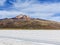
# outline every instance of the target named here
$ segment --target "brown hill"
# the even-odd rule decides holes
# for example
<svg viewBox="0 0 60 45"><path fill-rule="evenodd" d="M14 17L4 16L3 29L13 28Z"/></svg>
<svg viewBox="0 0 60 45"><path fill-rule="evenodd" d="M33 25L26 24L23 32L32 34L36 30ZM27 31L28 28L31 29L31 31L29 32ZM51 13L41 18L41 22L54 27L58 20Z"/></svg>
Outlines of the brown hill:
<svg viewBox="0 0 60 45"><path fill-rule="evenodd" d="M20 14L20 15L17 16L13 18L9 18L8 20L8 18L2 19L0 19L0 28L16 28L19 29L17 28L22 29L60 29L60 22L58 22L46 20L41 19L37 18L31 18L28 16Z"/></svg>

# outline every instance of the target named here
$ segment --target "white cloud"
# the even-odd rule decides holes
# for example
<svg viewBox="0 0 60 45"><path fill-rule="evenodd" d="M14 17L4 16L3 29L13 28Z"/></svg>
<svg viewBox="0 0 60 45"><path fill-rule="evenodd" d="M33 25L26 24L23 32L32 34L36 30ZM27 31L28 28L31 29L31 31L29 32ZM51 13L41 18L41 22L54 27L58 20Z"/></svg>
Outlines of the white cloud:
<svg viewBox="0 0 60 45"><path fill-rule="evenodd" d="M25 13L17 11L0 11L0 15L1 17L0 18L8 18L15 17L17 15L21 14L25 14Z"/></svg>
<svg viewBox="0 0 60 45"><path fill-rule="evenodd" d="M35 17L46 19L50 19L48 20L52 19L50 20L60 21L59 19L60 19L59 17L55 18L51 17L57 13L60 13L60 3L54 3L50 4L33 4L29 6L31 7L28 7L22 10L22 12L28 12L26 13L30 12L34 12L28 15L31 15Z"/></svg>
<svg viewBox="0 0 60 45"><path fill-rule="evenodd" d="M60 22L60 16L56 16L58 17L52 17L48 19L51 20L52 20Z"/></svg>
<svg viewBox="0 0 60 45"><path fill-rule="evenodd" d="M0 0L0 6L3 6L6 0Z"/></svg>
<svg viewBox="0 0 60 45"><path fill-rule="evenodd" d="M42 4L41 3L39 4L39 3L37 3L37 0L30 0L30 1L29 0L25 0L25 2L22 2L22 0L16 0L16 2L14 2L14 3L12 2L13 3L13 7L12 8L14 9L14 11L0 11L0 15L5 15L7 18L8 16L6 16L6 15L9 15L12 16L12 15L17 15L17 14L20 14L22 12L23 14L26 14L34 17L43 18L43 19L49 19L50 20L50 17L53 20L53 17L52 16L55 15L56 13L60 13L60 3L50 3L50 4L45 3L45 4ZM4 12L3 14L1 14L1 12ZM58 19L60 21L59 19L60 19L58 16ZM55 21L57 18L56 19L54 18ZM15 10L15 9L17 9ZM2 17L4 17L2 16ZM18 10L18 11L17 11Z"/></svg>
<svg viewBox="0 0 60 45"><path fill-rule="evenodd" d="M36 1L37 0L25 0L23 3L22 0L15 0L17 1L13 3L13 7L18 9L21 8L26 8Z"/></svg>

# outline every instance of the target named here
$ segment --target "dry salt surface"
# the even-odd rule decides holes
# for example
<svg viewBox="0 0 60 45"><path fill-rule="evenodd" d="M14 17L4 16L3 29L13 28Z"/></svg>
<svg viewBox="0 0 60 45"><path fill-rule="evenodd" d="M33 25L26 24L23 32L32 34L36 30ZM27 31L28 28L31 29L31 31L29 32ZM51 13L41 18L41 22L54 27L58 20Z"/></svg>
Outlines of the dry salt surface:
<svg viewBox="0 0 60 45"><path fill-rule="evenodd" d="M56 45L54 44L42 43L33 42L20 40L13 39L1 38L0 41L0 45Z"/></svg>
<svg viewBox="0 0 60 45"><path fill-rule="evenodd" d="M60 31L58 30L48 30L50 31L46 30L0 30L0 45L60 45Z"/></svg>

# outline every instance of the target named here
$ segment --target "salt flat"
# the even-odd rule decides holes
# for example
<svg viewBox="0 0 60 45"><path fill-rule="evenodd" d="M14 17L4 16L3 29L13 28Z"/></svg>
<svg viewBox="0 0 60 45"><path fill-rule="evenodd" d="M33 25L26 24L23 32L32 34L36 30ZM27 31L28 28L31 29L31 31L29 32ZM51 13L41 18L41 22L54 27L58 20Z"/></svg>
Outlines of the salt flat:
<svg viewBox="0 0 60 45"><path fill-rule="evenodd" d="M0 38L0 45L54 45L56 44L52 44L44 43L39 43L27 41L19 40L6 38Z"/></svg>
<svg viewBox="0 0 60 45"><path fill-rule="evenodd" d="M3 44L8 45L8 44L11 45L56 45L54 44L59 45L60 45L59 42L60 44L60 30L0 30L0 44L3 45Z"/></svg>

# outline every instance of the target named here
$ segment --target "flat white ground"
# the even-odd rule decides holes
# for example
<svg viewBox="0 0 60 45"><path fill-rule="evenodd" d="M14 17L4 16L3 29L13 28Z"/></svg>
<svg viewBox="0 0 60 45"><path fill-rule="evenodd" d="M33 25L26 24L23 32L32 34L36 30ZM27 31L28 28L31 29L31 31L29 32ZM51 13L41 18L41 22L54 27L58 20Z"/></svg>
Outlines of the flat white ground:
<svg viewBox="0 0 60 45"><path fill-rule="evenodd" d="M25 41L13 39L1 38L0 39L0 45L53 45L55 44L51 44L43 43L39 43L27 41Z"/></svg>
<svg viewBox="0 0 60 45"><path fill-rule="evenodd" d="M35 30L0 30L0 45L56 45L53 43L50 44L49 42L47 43L44 42L47 41L45 42L49 41L52 42L50 41L55 42L57 42L55 43L60 42L60 31L58 30L52 30L54 31L48 30L50 31L46 30L37 30L39 31ZM42 43L41 41L42 39Z"/></svg>

